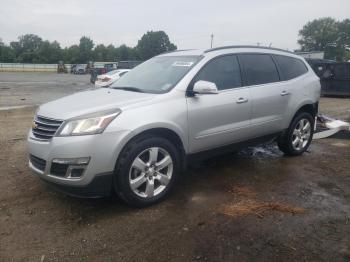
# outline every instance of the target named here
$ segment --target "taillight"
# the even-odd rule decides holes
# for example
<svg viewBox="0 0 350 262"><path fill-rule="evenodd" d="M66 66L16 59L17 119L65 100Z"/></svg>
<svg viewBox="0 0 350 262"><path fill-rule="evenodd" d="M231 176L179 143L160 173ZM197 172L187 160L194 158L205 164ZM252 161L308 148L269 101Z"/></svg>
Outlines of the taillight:
<svg viewBox="0 0 350 262"><path fill-rule="evenodd" d="M107 82L111 80L111 78L107 77L105 77L100 80L103 82Z"/></svg>

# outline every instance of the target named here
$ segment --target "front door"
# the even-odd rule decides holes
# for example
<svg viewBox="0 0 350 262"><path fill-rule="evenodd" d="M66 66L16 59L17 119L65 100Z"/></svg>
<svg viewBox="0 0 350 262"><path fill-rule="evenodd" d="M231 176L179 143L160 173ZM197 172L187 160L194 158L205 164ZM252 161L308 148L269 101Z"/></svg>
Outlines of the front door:
<svg viewBox="0 0 350 262"><path fill-rule="evenodd" d="M188 114L189 134L190 153L193 153L248 139L250 135L249 129L250 123L251 104L249 87L242 87L240 69L237 57L234 55L227 55L215 58L207 63L196 76L192 83L202 80L215 83L219 91L218 94L203 94L192 97L187 97Z"/></svg>

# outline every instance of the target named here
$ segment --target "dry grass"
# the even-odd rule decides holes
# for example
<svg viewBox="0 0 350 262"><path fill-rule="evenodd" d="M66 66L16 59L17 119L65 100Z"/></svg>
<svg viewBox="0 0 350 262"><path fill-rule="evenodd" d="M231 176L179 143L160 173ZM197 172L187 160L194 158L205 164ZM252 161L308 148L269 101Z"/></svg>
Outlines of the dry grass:
<svg viewBox="0 0 350 262"><path fill-rule="evenodd" d="M236 185L237 186L233 186L231 190L228 192L231 192L233 195L241 197L241 196L246 197L253 197L257 195L258 194L249 187L248 186Z"/></svg>
<svg viewBox="0 0 350 262"><path fill-rule="evenodd" d="M243 216L251 214L254 214L260 217L263 217L263 213L270 211L275 211L294 214L300 213L304 213L306 211L304 208L285 203L273 202L261 202L253 200L248 200L244 201L241 201L237 203L224 205L219 212L229 216L236 217Z"/></svg>

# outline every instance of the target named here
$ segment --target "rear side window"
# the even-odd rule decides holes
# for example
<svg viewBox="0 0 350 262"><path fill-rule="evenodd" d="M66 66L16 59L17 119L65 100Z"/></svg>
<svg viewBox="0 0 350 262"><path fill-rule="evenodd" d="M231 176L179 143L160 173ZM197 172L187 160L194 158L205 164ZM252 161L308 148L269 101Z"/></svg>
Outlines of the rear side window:
<svg viewBox="0 0 350 262"><path fill-rule="evenodd" d="M208 62L199 73L195 78L194 83L201 80L215 83L218 89L218 90L222 90L234 88L241 86L241 80L240 69L237 57L233 55L225 56L216 58Z"/></svg>
<svg viewBox="0 0 350 262"><path fill-rule="evenodd" d="M240 62L242 63L245 73L247 85L256 85L270 83L279 81L279 75L275 64L271 56L267 54L240 54Z"/></svg>
<svg viewBox="0 0 350 262"><path fill-rule="evenodd" d="M281 71L281 74L283 78L283 80L289 80L300 76L306 73L308 70L306 66L300 59L284 56L279 55L275 55L275 57Z"/></svg>
<svg viewBox="0 0 350 262"><path fill-rule="evenodd" d="M333 65L334 69L334 79L338 80L343 79L350 79L350 64L345 64L346 63L342 64L337 64Z"/></svg>

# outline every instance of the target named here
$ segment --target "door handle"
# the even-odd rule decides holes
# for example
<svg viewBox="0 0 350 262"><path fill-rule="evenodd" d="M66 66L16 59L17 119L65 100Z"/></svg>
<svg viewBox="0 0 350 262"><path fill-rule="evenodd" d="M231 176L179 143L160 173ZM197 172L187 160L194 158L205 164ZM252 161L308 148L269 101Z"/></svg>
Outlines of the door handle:
<svg viewBox="0 0 350 262"><path fill-rule="evenodd" d="M238 104L244 103L248 102L248 99L241 97L235 102Z"/></svg>
<svg viewBox="0 0 350 262"><path fill-rule="evenodd" d="M285 96L291 94L287 91L285 90L283 91L282 91L280 95L283 96Z"/></svg>

